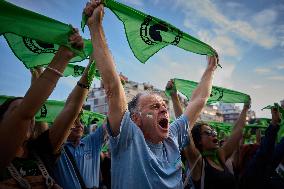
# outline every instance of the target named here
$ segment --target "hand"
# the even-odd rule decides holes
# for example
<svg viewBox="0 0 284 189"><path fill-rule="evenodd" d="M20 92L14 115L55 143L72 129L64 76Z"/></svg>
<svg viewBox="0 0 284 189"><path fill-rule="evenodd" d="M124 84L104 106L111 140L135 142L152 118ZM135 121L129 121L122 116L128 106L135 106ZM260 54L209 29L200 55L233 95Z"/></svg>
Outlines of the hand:
<svg viewBox="0 0 284 189"><path fill-rule="evenodd" d="M243 108L250 109L251 105L251 98L249 96L249 101L245 103Z"/></svg>
<svg viewBox="0 0 284 189"><path fill-rule="evenodd" d="M171 91L171 95L175 93L176 95L177 92L175 87L174 86L174 81L175 80L171 79L167 82L166 89Z"/></svg>
<svg viewBox="0 0 284 189"><path fill-rule="evenodd" d="M71 45L71 47L75 48L76 49L80 50L84 48L84 42L82 37L80 36L79 31L77 28L73 28L73 35L72 33L69 37L69 41ZM71 58L75 56L75 53L68 48L64 47L65 46L60 46L59 52L60 51L61 51L67 56Z"/></svg>
<svg viewBox="0 0 284 189"><path fill-rule="evenodd" d="M76 49L80 50L84 48L84 42L82 37L80 36L79 31L77 28L73 28L73 32L74 32L71 36L70 34L69 40L71 44L72 47Z"/></svg>
<svg viewBox="0 0 284 189"><path fill-rule="evenodd" d="M31 73L33 78L35 79L39 78L39 77L43 72L43 67L39 66L37 67L35 67L31 69L30 70Z"/></svg>
<svg viewBox="0 0 284 189"><path fill-rule="evenodd" d="M208 62L207 69L214 71L216 70L219 60L218 55L216 56L208 56L207 59Z"/></svg>
<svg viewBox="0 0 284 189"><path fill-rule="evenodd" d="M88 2L84 10L85 15L88 17L87 24L89 28L92 24L100 24L102 23L102 19L104 14L104 9L102 3L101 5L101 0L91 0L91 2Z"/></svg>
<svg viewBox="0 0 284 189"><path fill-rule="evenodd" d="M279 125L281 121L280 114L277 108L272 108L271 111L272 117L272 121L270 122L274 125Z"/></svg>
<svg viewBox="0 0 284 189"><path fill-rule="evenodd" d="M128 81L128 78L126 77L121 73L119 75L121 83L123 84L121 85L125 85L126 81Z"/></svg>

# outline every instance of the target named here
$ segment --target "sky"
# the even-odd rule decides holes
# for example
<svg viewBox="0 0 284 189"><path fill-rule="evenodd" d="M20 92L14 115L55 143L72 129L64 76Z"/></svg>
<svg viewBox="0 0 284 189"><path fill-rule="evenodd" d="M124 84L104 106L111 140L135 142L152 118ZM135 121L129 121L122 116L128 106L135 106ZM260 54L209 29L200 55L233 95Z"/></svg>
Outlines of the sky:
<svg viewBox="0 0 284 189"><path fill-rule="evenodd" d="M284 99L284 0L261 0L253 1L241 0L235 1L223 0L118 0L120 2L168 22L185 32L205 42L217 50L223 69L217 68L214 76L213 85L236 90L250 95L252 100L252 108L256 113L257 117L271 117L269 110L261 111L261 108ZM135 58L128 45L122 24L111 11L106 8L103 24L108 45L114 58L118 72L121 72L131 80L139 82L145 82L153 84L156 88L163 89L170 78L178 78L199 81L207 65L206 57L189 52L174 46L169 46L161 50L147 61L146 64L142 64ZM0 95L23 96L30 85L30 73L14 55L8 46L3 36L0 36ZM7 0L14 4L66 23L71 24L75 27L80 28L82 11L87 1L83 0ZM56 88L49 99L65 100L78 80L72 77L61 78ZM84 33L80 32L84 38L90 38L87 28ZM83 61L82 66L87 64Z"/></svg>

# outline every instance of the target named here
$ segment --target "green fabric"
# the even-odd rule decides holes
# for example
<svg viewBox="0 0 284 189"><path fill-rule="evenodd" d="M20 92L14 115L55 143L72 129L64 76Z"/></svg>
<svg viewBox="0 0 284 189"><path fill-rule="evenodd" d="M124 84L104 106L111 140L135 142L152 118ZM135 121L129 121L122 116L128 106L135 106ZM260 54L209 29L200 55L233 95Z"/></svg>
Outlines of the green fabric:
<svg viewBox="0 0 284 189"><path fill-rule="evenodd" d="M92 62L88 71L87 79L88 81L88 85L91 86L92 84L92 82L94 78L95 77L99 79L101 79L100 76L100 75L97 69L96 68L96 63L94 59L93 62Z"/></svg>
<svg viewBox="0 0 284 189"><path fill-rule="evenodd" d="M36 121L42 121L44 122L53 123L58 114L63 110L65 103L64 101L49 100L45 102L35 116Z"/></svg>
<svg viewBox="0 0 284 189"><path fill-rule="evenodd" d="M82 14L81 27L81 28L84 33L84 28L86 24L87 20L87 18L85 14L84 15L84 11Z"/></svg>
<svg viewBox="0 0 284 189"><path fill-rule="evenodd" d="M104 0L104 5L108 8L123 22L127 39L131 49L135 56L141 63L145 63L149 58L161 49L169 45L174 45L191 52L204 55L215 55L216 51L211 47L205 43L181 31L177 28L166 22L157 18L153 17L135 9L113 0ZM86 22L86 17L84 16L82 23Z"/></svg>
<svg viewBox="0 0 284 189"><path fill-rule="evenodd" d="M40 110L36 113L35 117L36 121L42 121L50 123L52 123L56 117L62 110L65 104L65 102L64 101L48 100L42 105L42 106ZM2 95L0 97L0 104L4 103L7 100L11 98L16 98L12 96L8 96Z"/></svg>
<svg viewBox="0 0 284 189"><path fill-rule="evenodd" d="M271 119L265 118L258 118L256 122L252 124L248 124L248 127L253 128L264 128L266 129L270 123Z"/></svg>
<svg viewBox="0 0 284 189"><path fill-rule="evenodd" d="M72 77L77 77L82 75L85 69L85 67L73 64L68 64L64 71L63 75L65 76L63 77L74 76Z"/></svg>
<svg viewBox="0 0 284 189"><path fill-rule="evenodd" d="M60 45L56 44L53 44L45 43L25 37L10 33L5 33L4 36L11 49L17 58L21 61L22 61L26 68L30 69L39 66L46 66L50 63L58 49ZM88 56L91 54L93 47L92 49L92 44L90 40L88 40L84 39L84 53ZM79 62L88 57L86 57L75 56L75 57L70 60L71 63L75 62Z"/></svg>
<svg viewBox="0 0 284 189"><path fill-rule="evenodd" d="M218 102L229 103L246 103L248 102L250 98L249 95L236 91L220 87L214 86L212 87L212 91L209 98L207 102L207 104L210 104ZM198 84L198 83L193 81L180 79L175 78L174 80L174 84L177 90L187 97L188 99L189 100L191 96L193 91L194 91ZM169 93L166 89L166 95L170 94Z"/></svg>
<svg viewBox="0 0 284 189"><path fill-rule="evenodd" d="M51 44L64 45L70 48L75 52L79 54L82 58L85 56L83 51L78 51L72 48L68 40L69 35L73 32L71 26L39 14L22 8L14 5L10 3L3 0L0 0L0 21L1 25L0 30L0 35L7 33L13 33L23 37L31 38L42 42Z"/></svg>
<svg viewBox="0 0 284 189"><path fill-rule="evenodd" d="M12 98L16 98L13 96L0 95L0 105L1 105L7 100Z"/></svg>
<svg viewBox="0 0 284 189"><path fill-rule="evenodd" d="M107 144L104 144L101 150L101 152L108 152L109 147L108 146Z"/></svg>
<svg viewBox="0 0 284 189"><path fill-rule="evenodd" d="M74 76L72 77L77 77L82 75L85 69L85 67L73 64L68 64L64 71L63 75L65 76L63 77ZM101 80L100 74L99 73L97 69L95 70L94 71L93 75L90 75L90 81L91 81L89 86L91 86L91 83L94 77L95 77L100 80ZM88 80L89 82L89 78L88 76Z"/></svg>
<svg viewBox="0 0 284 189"><path fill-rule="evenodd" d="M211 121L207 123L214 128L218 133L222 132L226 135L228 136L230 135L232 130L234 126L235 125L231 123L221 122L220 122ZM260 118L257 123L251 124L246 125L244 128L246 130L255 129L259 129L264 130L268 127L270 120L271 119L261 118Z"/></svg>
<svg viewBox="0 0 284 189"><path fill-rule="evenodd" d="M201 152L202 156L205 157L210 157L213 162L218 165L220 165L220 163L218 155L218 151L216 150L212 150L210 151L205 151Z"/></svg>
<svg viewBox="0 0 284 189"><path fill-rule="evenodd" d="M101 125L105 119L106 117L105 115L98 113L90 111L84 110L83 111L83 115L81 116L81 120L84 125L87 126L88 126L94 123L95 122L97 123L95 124Z"/></svg>
<svg viewBox="0 0 284 189"><path fill-rule="evenodd" d="M212 121L207 123L214 128L218 133L219 134L220 132L224 132L226 135L230 135L231 131L232 127L233 129L233 124L229 123L221 122L216 122Z"/></svg>
<svg viewBox="0 0 284 189"><path fill-rule="evenodd" d="M61 112L64 107L65 103L64 101L48 100L42 105L42 106L35 116L35 120L37 121L41 121L51 123L53 123L58 114ZM81 119L83 122L83 124L87 126L91 124L92 122L97 121L98 123L102 123L104 120L106 116L102 114L85 110L83 111L83 115L81 115ZM1 104L5 101L10 98L14 98L13 96L9 96L1 95L0 98L0 104Z"/></svg>
<svg viewBox="0 0 284 189"><path fill-rule="evenodd" d="M284 110L278 103L274 103L274 105L269 105L262 109L262 110L267 109L277 108L280 114L281 121L280 124L280 128L277 135L277 142L280 142L281 140L284 136Z"/></svg>

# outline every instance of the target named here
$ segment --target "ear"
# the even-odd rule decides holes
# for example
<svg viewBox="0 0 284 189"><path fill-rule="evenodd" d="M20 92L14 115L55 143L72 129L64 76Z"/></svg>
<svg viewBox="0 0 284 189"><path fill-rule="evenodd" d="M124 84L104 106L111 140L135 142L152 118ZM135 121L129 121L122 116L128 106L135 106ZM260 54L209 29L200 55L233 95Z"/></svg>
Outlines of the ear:
<svg viewBox="0 0 284 189"><path fill-rule="evenodd" d="M142 121L141 116L137 113L133 113L135 114L132 114L131 118L134 123L138 126L140 127L142 123Z"/></svg>

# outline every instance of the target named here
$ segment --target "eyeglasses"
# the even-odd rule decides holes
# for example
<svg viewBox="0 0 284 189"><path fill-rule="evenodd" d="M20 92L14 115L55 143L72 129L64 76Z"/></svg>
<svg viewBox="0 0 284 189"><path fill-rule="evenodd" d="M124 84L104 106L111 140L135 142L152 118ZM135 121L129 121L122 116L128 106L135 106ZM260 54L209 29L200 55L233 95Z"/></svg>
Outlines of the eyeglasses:
<svg viewBox="0 0 284 189"><path fill-rule="evenodd" d="M204 131L200 134L202 135L206 134L208 136L212 136L213 137L217 136L217 132L214 130L206 130L208 131Z"/></svg>

